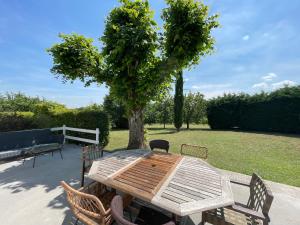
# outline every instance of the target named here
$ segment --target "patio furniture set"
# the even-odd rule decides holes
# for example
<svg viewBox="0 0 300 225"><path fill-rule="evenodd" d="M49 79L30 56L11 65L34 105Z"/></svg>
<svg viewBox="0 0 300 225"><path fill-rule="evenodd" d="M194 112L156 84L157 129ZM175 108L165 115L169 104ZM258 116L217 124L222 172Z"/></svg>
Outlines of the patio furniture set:
<svg viewBox="0 0 300 225"><path fill-rule="evenodd" d="M268 213L273 199L273 195L263 180L258 175L253 174L250 184L239 183L249 186L250 194L248 203L244 205L234 201L229 178L221 173L206 161L208 154L207 148L193 145L183 144L179 154L168 154L169 144L166 140L154 140L149 143L151 150L140 149L119 151L103 156L103 150L94 146L83 147L83 159L81 188L77 191L64 182L61 183L67 194L67 199L76 218L87 225L107 225L111 224L126 225L142 224L147 225L171 225L180 224L183 218L194 213L202 213L202 224L208 223L215 224L269 224L270 219ZM93 181L90 185L84 186L84 174ZM154 150L154 149L162 149L166 152Z"/></svg>
<svg viewBox="0 0 300 225"><path fill-rule="evenodd" d="M33 157L33 167L35 166L35 162L37 157L41 155L51 153L53 157L53 153L57 150L60 154L62 160L63 159L62 152L64 141L64 135L62 134L54 135L50 129L37 129L33 130L25 130L21 131L1 132L0 135L0 161L9 161L17 159L23 159L23 164L26 158Z"/></svg>

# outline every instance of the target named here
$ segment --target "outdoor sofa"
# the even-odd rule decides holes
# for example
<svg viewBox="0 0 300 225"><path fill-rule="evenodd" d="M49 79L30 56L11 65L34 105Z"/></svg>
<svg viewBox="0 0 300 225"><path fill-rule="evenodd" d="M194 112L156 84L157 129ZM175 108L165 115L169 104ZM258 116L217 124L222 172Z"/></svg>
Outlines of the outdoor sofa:
<svg viewBox="0 0 300 225"><path fill-rule="evenodd" d="M0 161L8 161L23 158L24 160L28 157L34 157L33 168L34 166L36 157L42 154L51 153L53 154L54 151L59 151L62 157L61 151L63 147L64 139L64 135L56 135L52 133L50 129L37 129L33 130L14 131L8 132L0 132Z"/></svg>

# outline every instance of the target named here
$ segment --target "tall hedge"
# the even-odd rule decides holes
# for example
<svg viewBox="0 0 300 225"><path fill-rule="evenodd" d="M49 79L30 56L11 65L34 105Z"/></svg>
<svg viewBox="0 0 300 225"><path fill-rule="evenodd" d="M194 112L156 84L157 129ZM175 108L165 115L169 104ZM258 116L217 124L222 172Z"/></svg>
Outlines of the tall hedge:
<svg viewBox="0 0 300 225"><path fill-rule="evenodd" d="M252 96L244 94L232 94L210 100L208 106L207 111L208 123L212 129L229 129L236 128L245 130L279 132L292 133L300 133L300 86L296 87L287 87L268 93L257 94Z"/></svg>
<svg viewBox="0 0 300 225"><path fill-rule="evenodd" d="M32 112L0 112L0 132L40 128L59 127L64 124L70 127L83 128L90 129L95 130L93 129L99 128L100 133L99 138L100 145L105 146L108 144L109 138L109 120L107 115L105 112L98 110L71 110L67 111L48 114L37 113L35 114ZM73 134L79 137L95 139L95 134L89 134L73 132L69 134Z"/></svg>
<svg viewBox="0 0 300 225"><path fill-rule="evenodd" d="M0 112L0 132L12 131L17 130L22 130L29 129L38 128L34 120L34 113L30 112Z"/></svg>

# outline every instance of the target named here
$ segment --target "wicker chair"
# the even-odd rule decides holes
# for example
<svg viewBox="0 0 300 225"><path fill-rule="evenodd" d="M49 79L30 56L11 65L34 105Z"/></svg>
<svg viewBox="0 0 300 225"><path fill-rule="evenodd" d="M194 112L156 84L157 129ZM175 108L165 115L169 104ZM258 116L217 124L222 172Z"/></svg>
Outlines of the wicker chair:
<svg viewBox="0 0 300 225"><path fill-rule="evenodd" d="M196 157L206 160L208 157L208 149L205 147L203 147L195 145L186 144L182 144L181 147L181 152L180 150L181 155L184 155Z"/></svg>
<svg viewBox="0 0 300 225"><path fill-rule="evenodd" d="M63 181L60 183L66 192L67 196L67 200L69 203L72 211L77 218L76 225L79 219L82 222L87 225L110 225L113 220L111 214L110 205L111 199L115 196L115 192L111 192L106 190L105 186L95 182L86 187L76 190L71 187Z"/></svg>
<svg viewBox="0 0 300 225"><path fill-rule="evenodd" d="M123 210L124 210L122 197L117 195L117 196L114 197L111 203L111 212L112 216L118 225L138 225L129 221L124 218ZM175 223L171 221L169 222L162 225L175 225ZM148 223L149 222L145 221L147 222L137 223L141 225L145 224L149 225L152 223ZM160 225L158 224L152 224L155 225Z"/></svg>
<svg viewBox="0 0 300 225"><path fill-rule="evenodd" d="M98 146L94 145L90 145L90 146L83 147L82 152L82 160L81 179L81 187L85 186L84 185L85 172L86 173L88 173L92 165L93 161L103 156L103 149Z"/></svg>
<svg viewBox="0 0 300 225"><path fill-rule="evenodd" d="M238 184L243 185L249 186L250 190L250 196L246 205L236 202L234 206L224 208L220 208L213 210L203 212L202 217L202 223L208 222L215 225L230 225L234 224L239 225L254 225L261 224L266 225L270 223L270 219L268 214L273 200L273 196L271 191L265 183L257 174L253 174L250 184L245 184L238 182L233 182Z"/></svg>
<svg viewBox="0 0 300 225"><path fill-rule="evenodd" d="M158 139L156 140L151 140L149 143L149 145L152 151L155 149L160 149L165 150L168 154L169 148L169 142L165 140L162 140Z"/></svg>

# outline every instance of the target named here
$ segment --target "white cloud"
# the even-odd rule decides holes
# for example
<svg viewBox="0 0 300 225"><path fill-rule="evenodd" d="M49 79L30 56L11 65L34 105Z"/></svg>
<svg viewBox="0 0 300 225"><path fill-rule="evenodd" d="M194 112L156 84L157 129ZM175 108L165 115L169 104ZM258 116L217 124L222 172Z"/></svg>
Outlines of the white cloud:
<svg viewBox="0 0 300 225"><path fill-rule="evenodd" d="M225 88L231 87L233 85L229 84L201 84L199 85L194 85L193 84L192 89L203 89L201 90L206 89L204 90L210 89Z"/></svg>
<svg viewBox="0 0 300 225"><path fill-rule="evenodd" d="M276 74L271 72L272 73L268 73L268 75L262 77L263 80L266 81L271 81L278 76Z"/></svg>
<svg viewBox="0 0 300 225"><path fill-rule="evenodd" d="M269 85L267 83L263 82L255 84L251 87L253 88L256 88L265 89L269 87Z"/></svg>
<svg viewBox="0 0 300 225"><path fill-rule="evenodd" d="M250 36L249 35L245 35L245 37L244 35L242 39L245 41L249 40L250 38Z"/></svg>
<svg viewBox="0 0 300 225"><path fill-rule="evenodd" d="M276 89L287 86L296 86L297 84L296 82L289 80L283 80L283 81L275 83L272 83L272 87L275 89Z"/></svg>
<svg viewBox="0 0 300 225"><path fill-rule="evenodd" d="M184 78L184 82L185 82L189 81L189 78Z"/></svg>

